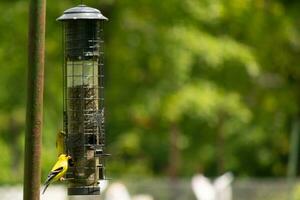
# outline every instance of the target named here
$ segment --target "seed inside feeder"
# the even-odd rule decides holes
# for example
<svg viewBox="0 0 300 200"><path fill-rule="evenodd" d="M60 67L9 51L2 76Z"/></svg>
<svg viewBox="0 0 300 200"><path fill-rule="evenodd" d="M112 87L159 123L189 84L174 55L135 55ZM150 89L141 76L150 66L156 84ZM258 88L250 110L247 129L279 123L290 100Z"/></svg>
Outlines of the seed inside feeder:
<svg viewBox="0 0 300 200"><path fill-rule="evenodd" d="M95 115L97 114L98 108L97 88L86 85L79 85L68 88L68 110L69 122L68 126L69 134L69 141L72 145L69 150L71 155L76 163L74 171L74 175L75 181L81 183L83 182L88 185L93 184L96 179L95 169L97 162L94 156L94 150L90 144L97 144L98 139L98 135L94 134L98 132L97 122L95 120Z"/></svg>

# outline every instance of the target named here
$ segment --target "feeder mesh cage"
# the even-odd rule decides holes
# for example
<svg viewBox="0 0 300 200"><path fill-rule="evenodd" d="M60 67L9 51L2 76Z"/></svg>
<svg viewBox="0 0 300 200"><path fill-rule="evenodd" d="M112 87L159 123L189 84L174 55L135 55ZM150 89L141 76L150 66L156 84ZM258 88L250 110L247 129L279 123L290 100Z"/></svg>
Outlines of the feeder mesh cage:
<svg viewBox="0 0 300 200"><path fill-rule="evenodd" d="M66 145L68 153L73 159L74 165L69 167L66 177L70 184L69 188L93 188L97 190L98 181L104 178L104 160L102 159L104 148L105 139L104 128L104 74L103 51L103 21L91 19L79 19L77 20L67 20L63 22L64 30L64 65L63 69L64 95L64 130L67 134L67 140Z"/></svg>

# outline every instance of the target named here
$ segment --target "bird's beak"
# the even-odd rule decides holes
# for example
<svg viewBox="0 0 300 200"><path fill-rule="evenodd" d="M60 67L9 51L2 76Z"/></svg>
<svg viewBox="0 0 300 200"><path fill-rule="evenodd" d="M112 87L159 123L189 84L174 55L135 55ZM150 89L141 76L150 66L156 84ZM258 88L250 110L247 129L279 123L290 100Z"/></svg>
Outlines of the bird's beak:
<svg viewBox="0 0 300 200"><path fill-rule="evenodd" d="M70 156L66 157L69 159L72 159L72 157Z"/></svg>

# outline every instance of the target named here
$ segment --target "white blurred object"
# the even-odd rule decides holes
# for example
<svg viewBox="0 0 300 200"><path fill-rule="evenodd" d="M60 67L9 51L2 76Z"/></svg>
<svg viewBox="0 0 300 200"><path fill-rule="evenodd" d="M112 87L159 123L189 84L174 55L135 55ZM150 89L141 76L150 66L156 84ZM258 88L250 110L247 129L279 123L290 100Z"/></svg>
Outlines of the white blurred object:
<svg viewBox="0 0 300 200"><path fill-rule="evenodd" d="M102 194L103 190L104 192L107 187L109 183L109 181L107 180L101 180L99 181L100 191Z"/></svg>
<svg viewBox="0 0 300 200"><path fill-rule="evenodd" d="M215 200L215 191L213 186L209 179L204 176L201 174L197 175L195 175L192 179L192 188L196 196L197 200Z"/></svg>
<svg viewBox="0 0 300 200"><path fill-rule="evenodd" d="M215 179L214 183L211 183L209 179L202 175L203 174L195 175L192 179L192 188L197 199L198 200L232 200L232 189L231 185L233 181L234 177L233 177L232 173L228 172L221 176L216 179Z"/></svg>
<svg viewBox="0 0 300 200"><path fill-rule="evenodd" d="M21 186L1 186L0 189L0 199L3 200L22 200L23 198L23 187ZM45 194L40 196L40 199L43 200L67 200L66 189L64 186L55 185L51 185L45 193ZM41 190L43 187L44 186L41 186Z"/></svg>
<svg viewBox="0 0 300 200"><path fill-rule="evenodd" d="M234 178L232 173L228 172L223 175L219 177L215 180L213 185L214 185L215 190L216 194L216 200L231 200L232 198L232 189L231 185L233 181Z"/></svg>
<svg viewBox="0 0 300 200"><path fill-rule="evenodd" d="M152 196L144 194L139 194L141 195L136 195L132 197L132 200L154 200L154 198Z"/></svg>
<svg viewBox="0 0 300 200"><path fill-rule="evenodd" d="M66 189L64 186L55 186L51 185L53 186L49 186L47 190L44 194L40 196L41 198L41 200L63 200L67 198ZM44 187L40 188L43 189L43 188Z"/></svg>
<svg viewBox="0 0 300 200"><path fill-rule="evenodd" d="M124 184L120 182L116 182L116 183L111 184L108 188L106 192L105 199L106 200L129 200L131 199L129 193Z"/></svg>
<svg viewBox="0 0 300 200"><path fill-rule="evenodd" d="M7 186L3 186L0 188L0 192L1 196L0 199L3 200L12 200L10 199L17 200L22 200L23 198L23 190L22 186L12 187Z"/></svg>

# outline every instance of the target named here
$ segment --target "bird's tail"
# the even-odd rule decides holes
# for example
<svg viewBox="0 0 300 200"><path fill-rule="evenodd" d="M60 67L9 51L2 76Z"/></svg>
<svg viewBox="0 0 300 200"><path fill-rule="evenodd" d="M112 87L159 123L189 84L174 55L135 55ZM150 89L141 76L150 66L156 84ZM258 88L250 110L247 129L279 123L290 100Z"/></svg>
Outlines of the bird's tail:
<svg viewBox="0 0 300 200"><path fill-rule="evenodd" d="M44 194L49 185L50 184L45 184L45 186L43 190L42 194Z"/></svg>

